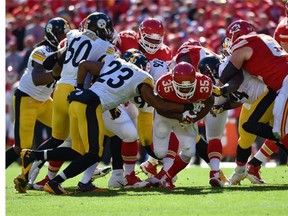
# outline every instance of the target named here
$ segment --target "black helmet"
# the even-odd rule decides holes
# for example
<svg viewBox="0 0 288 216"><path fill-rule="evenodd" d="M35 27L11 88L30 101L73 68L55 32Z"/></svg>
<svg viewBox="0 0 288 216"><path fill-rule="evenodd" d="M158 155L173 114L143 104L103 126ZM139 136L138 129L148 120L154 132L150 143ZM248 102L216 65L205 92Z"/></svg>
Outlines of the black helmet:
<svg viewBox="0 0 288 216"><path fill-rule="evenodd" d="M139 54L143 54L140 50L133 48L128 49L125 53L124 53L122 58L128 62L131 56L134 54L138 53Z"/></svg>
<svg viewBox="0 0 288 216"><path fill-rule="evenodd" d="M201 72L199 73L209 76L214 82L216 81L214 80L219 78L218 70L220 63L220 59L216 56L209 56L201 59L198 64L198 70Z"/></svg>
<svg viewBox="0 0 288 216"><path fill-rule="evenodd" d="M135 52L131 54L129 58L125 58L126 61L129 62L133 63L135 65L141 69L149 73L151 69L150 61L148 60L146 56L141 53L140 53ZM125 56L126 52L125 52L123 56ZM127 53L126 57L128 55Z"/></svg>
<svg viewBox="0 0 288 216"><path fill-rule="evenodd" d="M52 46L57 47L60 41L66 37L66 33L71 29L69 24L65 19L58 17L57 17L49 20L45 27L45 38ZM62 35L59 35L60 34Z"/></svg>
<svg viewBox="0 0 288 216"><path fill-rule="evenodd" d="M84 30L87 29L92 31L99 37L104 40L112 42L114 38L114 30L112 21L110 17L104 13L99 12L95 12L91 14L86 18L86 21L84 25Z"/></svg>

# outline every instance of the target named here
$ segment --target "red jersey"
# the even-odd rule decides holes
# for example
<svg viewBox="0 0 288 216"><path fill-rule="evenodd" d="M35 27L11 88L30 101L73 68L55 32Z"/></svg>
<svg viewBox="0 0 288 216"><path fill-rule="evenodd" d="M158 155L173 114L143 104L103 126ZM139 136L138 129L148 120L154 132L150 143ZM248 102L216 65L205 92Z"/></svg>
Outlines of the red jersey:
<svg viewBox="0 0 288 216"><path fill-rule="evenodd" d="M197 79L196 88L194 94L192 98L186 100L182 99L179 98L176 94L172 84L172 74L173 73L169 72L158 79L155 85L155 89L157 93L160 97L169 101L185 104L191 102L198 102L207 100L211 95L212 93L212 89L213 85L212 80L208 77L204 75L197 72L196 73L196 81Z"/></svg>
<svg viewBox="0 0 288 216"><path fill-rule="evenodd" d="M257 77L262 80L269 87L276 91L280 89L284 80L288 73L288 53L270 36L262 34L245 35L240 37L233 43L232 48L232 53L239 48L248 46L253 49L253 53L249 60L245 61L242 68L252 75Z"/></svg>
<svg viewBox="0 0 288 216"><path fill-rule="evenodd" d="M163 43L162 47L153 54L146 53L145 51L140 45L138 41L138 37L136 32L131 30L127 30L119 32L118 37L118 41L116 45L119 50L120 50L123 55L128 49L133 48L140 50L149 60L158 59L166 62L170 62L172 59L172 52L170 48L164 44Z"/></svg>
<svg viewBox="0 0 288 216"><path fill-rule="evenodd" d="M278 43L283 42L288 42L288 20L286 16L284 19L283 18L281 22L280 22L275 30L274 34L274 38Z"/></svg>
<svg viewBox="0 0 288 216"><path fill-rule="evenodd" d="M198 64L201 59L208 56L213 56L211 55L217 56L217 54L210 50L202 46L194 45L189 45L184 43L177 51L176 56L176 62L179 63L179 60L182 56L187 54L188 52L190 59L191 63L196 70L198 70Z"/></svg>

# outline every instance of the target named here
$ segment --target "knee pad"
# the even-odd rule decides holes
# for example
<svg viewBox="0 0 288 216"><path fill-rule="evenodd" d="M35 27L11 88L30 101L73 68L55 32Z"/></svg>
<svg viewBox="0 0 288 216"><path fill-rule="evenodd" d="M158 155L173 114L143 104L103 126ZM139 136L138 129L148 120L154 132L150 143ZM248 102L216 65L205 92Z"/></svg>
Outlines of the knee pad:
<svg viewBox="0 0 288 216"><path fill-rule="evenodd" d="M156 129L157 127L156 131L154 128L153 132L156 137L161 139L165 138L170 135L170 131L167 126L164 122L158 122L155 126Z"/></svg>
<svg viewBox="0 0 288 216"><path fill-rule="evenodd" d="M195 147L194 149L192 148L184 148L183 150L182 148L180 155L183 161L187 162L188 163L192 157L193 156L195 155Z"/></svg>

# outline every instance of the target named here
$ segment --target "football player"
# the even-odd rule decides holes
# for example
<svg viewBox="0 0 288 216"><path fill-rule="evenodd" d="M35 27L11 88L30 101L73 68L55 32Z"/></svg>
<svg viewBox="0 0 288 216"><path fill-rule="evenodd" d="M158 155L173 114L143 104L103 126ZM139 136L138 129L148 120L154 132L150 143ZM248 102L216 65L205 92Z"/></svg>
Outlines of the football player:
<svg viewBox="0 0 288 216"><path fill-rule="evenodd" d="M127 30L119 32L116 46L120 51L122 55L129 49L132 48L139 50L150 60L157 59L164 61L168 63L172 60L172 54L171 50L168 46L163 43L165 31L164 32L164 27L161 21L154 18L147 18L141 22L139 26L139 30L137 34L137 32L131 30Z"/></svg>
<svg viewBox="0 0 288 216"><path fill-rule="evenodd" d="M274 122L273 127L258 121L262 113L255 114L256 118L248 119L252 121L247 122L242 125L243 129L247 131L268 139L281 142L287 149L288 143L288 137L287 133L288 127L287 115L288 105L287 101L288 83L287 72L288 67L287 63L288 55L278 43L271 37L267 35L257 34L253 25L245 20L237 20L229 25L226 31L226 42L231 50L231 57L225 66L220 77L221 82L225 84L225 85L219 88L215 88L214 95L226 95L238 89L244 79L243 70L252 75L257 77L263 81L271 91L267 95L257 107L261 110L265 109L262 104L267 108L273 104L275 98L275 103L273 109ZM276 91L277 93L276 100L275 97Z"/></svg>
<svg viewBox="0 0 288 216"><path fill-rule="evenodd" d="M66 45L61 52L64 52L62 58L58 59L58 53L54 53L55 57L53 60L51 57L45 61L45 64L52 69L55 62L50 63L56 58L57 63L53 71L54 77L58 77L59 80L56 86L53 96L54 104L53 104L52 127L52 136L39 147L41 149L55 148L62 144L69 134L69 119L68 110L69 104L66 99L68 94L76 88L76 82L78 65L82 59L96 59L97 61L101 61L105 55L114 54L114 46L109 42L113 40L114 31L113 24L110 18L106 14L95 12L88 16L84 25L84 31L80 32L78 29L72 30L67 35L67 40ZM55 177L63 162L58 162L57 164L53 164L53 170L50 166L50 176L45 178L47 182L51 178ZM41 181L40 188L45 182Z"/></svg>
<svg viewBox="0 0 288 216"><path fill-rule="evenodd" d="M182 62L175 65L172 71L159 78L156 83L155 89L157 94L162 98L166 100L181 103L192 103L194 110L189 112L191 124L179 124L179 122L174 119L169 118L156 111L154 115L153 130L153 141L154 153L158 158L162 158L163 166L162 170L156 175L148 179L153 184L157 184L161 183L162 187L169 189L174 189L175 187L172 181L173 177L188 165L192 156L194 156L195 152L196 138L198 134L198 128L196 122L201 119L207 114L214 103L214 98L212 94L212 88L213 84L210 78L197 72L191 64L184 62ZM168 158L166 156L168 152L169 138L172 131L174 132L178 140L179 140L180 152L172 161Z"/></svg>
<svg viewBox="0 0 288 216"><path fill-rule="evenodd" d="M208 158L207 162L211 168L209 182L212 187L216 187L223 186L228 183L227 179L224 175L220 168L220 162L222 155L222 144L221 139L225 128L227 117L227 111L225 111L215 117L210 113L207 114L204 119L206 132L206 137L208 144L206 148L206 142L204 142L202 138L200 140L200 134L197 140L197 149L205 149L207 148ZM206 73L209 66L210 62L201 61L210 55L210 61L214 60L220 65L220 56L213 52L207 48L203 47L199 42L193 39L191 39L181 45L177 52L175 59L176 62L187 62L191 64L195 67L200 70L201 73L209 76L212 80L214 84L218 84L219 80L217 75L212 73ZM215 104L220 104L224 103L227 99L223 97L215 98ZM205 158L206 152L204 156L203 154L199 157Z"/></svg>
<svg viewBox="0 0 288 216"><path fill-rule="evenodd" d="M70 30L70 25L65 19L58 17L48 20L45 29L45 39L37 45L30 55L28 62L27 69L20 80L19 85L14 94L13 102L15 113L15 145L6 151L6 168L20 156L21 149L30 149L32 146L34 134L34 127L37 120L50 127L52 123L52 107L53 105L51 95L57 81L50 70L46 70L43 65L44 60L55 52L60 41L66 37L66 35ZM22 176L14 179L15 187L19 192L26 192L26 185L21 185L24 180L28 178L28 173Z"/></svg>

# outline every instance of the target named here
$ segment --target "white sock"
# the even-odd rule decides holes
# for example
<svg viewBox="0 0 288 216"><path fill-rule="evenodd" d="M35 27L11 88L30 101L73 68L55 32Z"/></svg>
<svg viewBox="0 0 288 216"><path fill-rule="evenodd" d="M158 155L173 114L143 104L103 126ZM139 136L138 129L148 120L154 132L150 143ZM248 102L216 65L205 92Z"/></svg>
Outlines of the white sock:
<svg viewBox="0 0 288 216"><path fill-rule="evenodd" d="M163 165L163 170L168 171L168 170L172 165L174 161L175 160L169 157L166 157L162 159Z"/></svg>
<svg viewBox="0 0 288 216"><path fill-rule="evenodd" d="M216 171L220 170L220 160L217 158L214 158L210 159L210 165L211 171Z"/></svg>
<svg viewBox="0 0 288 216"><path fill-rule="evenodd" d="M115 169L117 170L112 170L111 174L111 178L113 176L123 176L124 171L122 170L124 169Z"/></svg>
<svg viewBox="0 0 288 216"><path fill-rule="evenodd" d="M81 179L81 182L85 184L89 182L91 179L98 164L99 163L96 163L92 165L85 170Z"/></svg>
<svg viewBox="0 0 288 216"><path fill-rule="evenodd" d="M254 156L254 157L263 163L265 163L267 161L267 157L259 150Z"/></svg>
<svg viewBox="0 0 288 216"><path fill-rule="evenodd" d="M135 164L125 164L124 162L124 176L129 175L135 170Z"/></svg>
<svg viewBox="0 0 288 216"><path fill-rule="evenodd" d="M65 181L67 179L66 174L65 176L64 172L62 172L58 175Z"/></svg>

